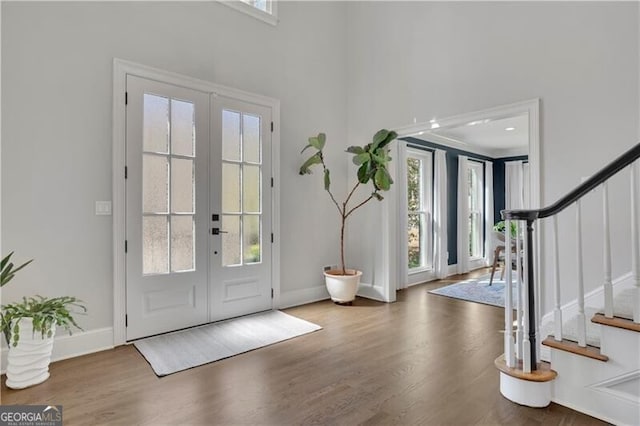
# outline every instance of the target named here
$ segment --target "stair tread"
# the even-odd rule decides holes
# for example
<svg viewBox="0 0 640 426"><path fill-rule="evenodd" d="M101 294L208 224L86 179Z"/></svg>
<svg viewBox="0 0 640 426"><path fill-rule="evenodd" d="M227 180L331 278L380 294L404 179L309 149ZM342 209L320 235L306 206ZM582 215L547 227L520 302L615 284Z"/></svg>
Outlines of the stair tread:
<svg viewBox="0 0 640 426"><path fill-rule="evenodd" d="M506 365L507 364L503 353L494 361L494 365L502 372L512 377L529 381L540 382L547 382L555 379L557 375L557 372L551 369L550 364L546 362L541 362L537 364L537 368L529 373L522 372L522 361L518 360L517 368L511 368Z"/></svg>
<svg viewBox="0 0 640 426"><path fill-rule="evenodd" d="M605 362L610 359L605 355L601 354L599 347L588 345L584 347L579 346L577 342L571 340L565 339L558 341L553 337L549 336L541 343L544 345L553 348L565 351L597 360Z"/></svg>
<svg viewBox="0 0 640 426"><path fill-rule="evenodd" d="M633 320L616 316L612 318L608 318L600 313L596 313L591 320L593 323L615 327L624 329L632 331L640 332L640 324L632 322Z"/></svg>
<svg viewBox="0 0 640 426"><path fill-rule="evenodd" d="M586 320L586 341L587 345L599 348L601 344L600 341L600 336L599 325ZM562 333L562 337L572 341L577 341L578 337L577 316L574 316L563 322ZM540 331L540 335L542 339L554 335L554 322L550 321L543 326ZM584 310L586 318L590 318L598 312L598 308L586 306Z"/></svg>

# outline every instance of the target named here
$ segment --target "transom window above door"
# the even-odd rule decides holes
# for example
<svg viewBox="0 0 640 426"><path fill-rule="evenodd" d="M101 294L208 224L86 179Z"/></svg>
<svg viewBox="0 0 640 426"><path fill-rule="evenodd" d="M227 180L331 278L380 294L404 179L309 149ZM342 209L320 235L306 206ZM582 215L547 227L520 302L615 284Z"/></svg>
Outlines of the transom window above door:
<svg viewBox="0 0 640 426"><path fill-rule="evenodd" d="M277 14L277 0L233 0L229 1L221 0L220 2L225 5L258 19L273 25L277 25L278 21Z"/></svg>

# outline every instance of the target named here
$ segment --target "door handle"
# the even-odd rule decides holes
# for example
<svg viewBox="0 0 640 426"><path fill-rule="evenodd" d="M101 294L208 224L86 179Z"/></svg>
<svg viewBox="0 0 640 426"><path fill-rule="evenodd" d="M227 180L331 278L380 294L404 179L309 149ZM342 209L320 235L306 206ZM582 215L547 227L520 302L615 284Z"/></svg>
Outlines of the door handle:
<svg viewBox="0 0 640 426"><path fill-rule="evenodd" d="M227 231L222 231L218 228L212 228L212 235L214 235L225 234L229 232Z"/></svg>

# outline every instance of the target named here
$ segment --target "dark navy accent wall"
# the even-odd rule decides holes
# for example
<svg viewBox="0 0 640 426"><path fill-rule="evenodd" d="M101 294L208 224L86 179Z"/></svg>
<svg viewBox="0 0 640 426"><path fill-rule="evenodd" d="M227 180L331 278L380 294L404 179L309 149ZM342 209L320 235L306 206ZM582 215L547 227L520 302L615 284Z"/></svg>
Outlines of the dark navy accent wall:
<svg viewBox="0 0 640 426"><path fill-rule="evenodd" d="M493 163L494 183L494 222L498 223L501 219L500 212L505 209L506 204L505 195L505 188L506 184L505 179L505 163L509 161L516 161L520 160L524 161L528 161L528 156L516 156L512 157L508 157L495 159Z"/></svg>
<svg viewBox="0 0 640 426"><path fill-rule="evenodd" d="M495 159L490 157L418 139L410 137L401 138L416 148L422 148L426 150L433 151L439 149L445 150L447 154L446 158L447 162L447 183L448 211L447 213L449 226L447 230L449 255L448 260L448 265L457 264L457 198L458 176L458 156L463 155L473 159L493 162L493 174L494 180L493 184L494 194L494 223L501 221L500 211L505 208L505 162L510 161L522 160L524 161L528 160L528 156L521 156L507 157Z"/></svg>

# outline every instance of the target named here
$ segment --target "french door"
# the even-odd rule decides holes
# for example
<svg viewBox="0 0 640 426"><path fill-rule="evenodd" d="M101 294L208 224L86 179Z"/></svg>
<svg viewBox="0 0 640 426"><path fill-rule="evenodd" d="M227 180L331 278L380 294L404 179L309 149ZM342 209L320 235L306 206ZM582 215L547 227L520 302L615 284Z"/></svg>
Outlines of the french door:
<svg viewBox="0 0 640 426"><path fill-rule="evenodd" d="M271 308L271 253L270 249L271 211L270 187L264 187L270 176L270 133L265 125L271 122L270 109L237 101L218 99L208 93L127 75L126 142L126 277L127 341L148 336Z"/></svg>

